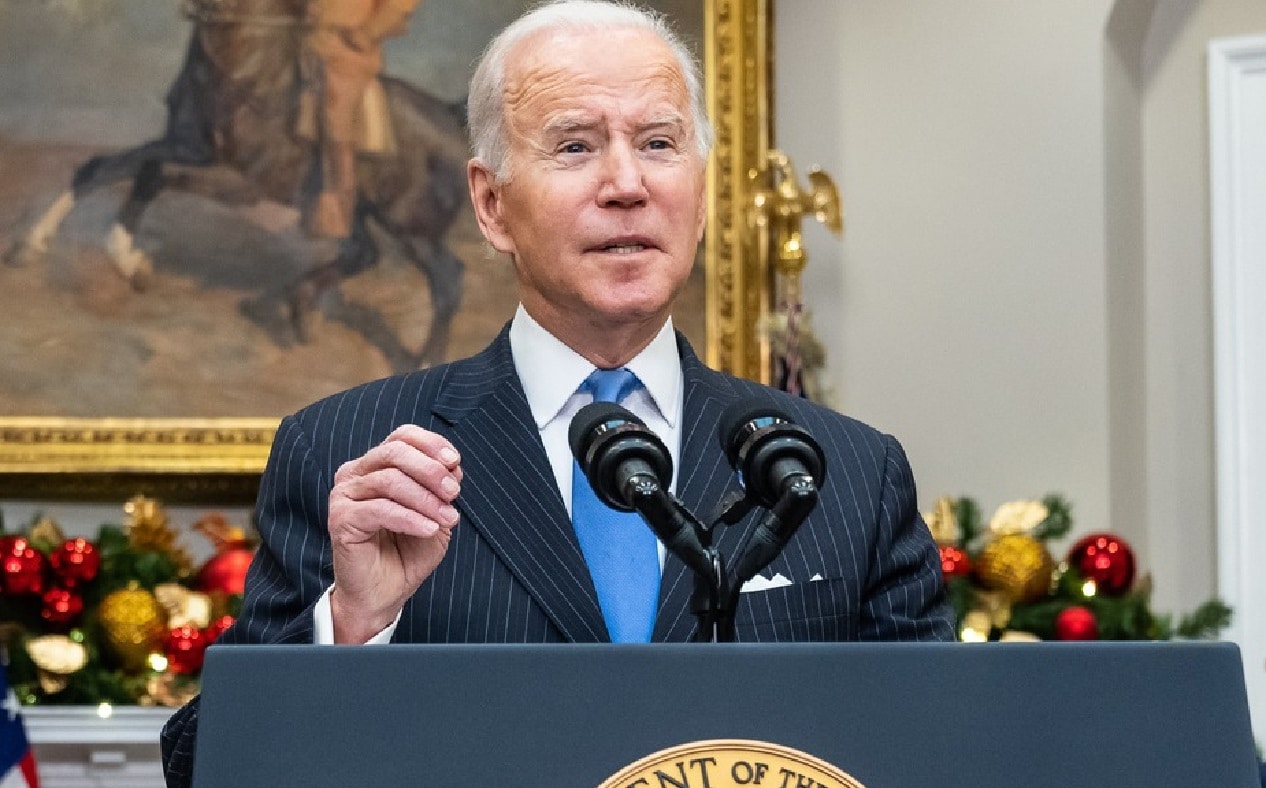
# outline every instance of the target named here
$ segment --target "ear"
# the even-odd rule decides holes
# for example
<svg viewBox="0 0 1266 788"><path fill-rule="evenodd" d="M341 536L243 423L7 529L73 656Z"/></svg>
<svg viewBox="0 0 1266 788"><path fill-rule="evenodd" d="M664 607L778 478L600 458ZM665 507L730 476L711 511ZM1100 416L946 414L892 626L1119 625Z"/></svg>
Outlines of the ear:
<svg viewBox="0 0 1266 788"><path fill-rule="evenodd" d="M504 184L498 184L494 175L484 163L477 159L470 159L467 168L468 188L478 224L483 235L489 244L499 252L510 254L514 251L513 239L507 230L504 220L502 190Z"/></svg>

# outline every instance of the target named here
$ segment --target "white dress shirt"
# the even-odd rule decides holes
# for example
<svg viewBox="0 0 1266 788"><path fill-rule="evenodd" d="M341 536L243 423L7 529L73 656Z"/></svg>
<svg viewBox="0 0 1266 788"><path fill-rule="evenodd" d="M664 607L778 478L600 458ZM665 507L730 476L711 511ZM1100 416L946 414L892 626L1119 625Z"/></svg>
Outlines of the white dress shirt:
<svg viewBox="0 0 1266 788"><path fill-rule="evenodd" d="M568 440L568 429L575 414L593 399L591 394L577 391L595 367L534 320L520 304L513 318L509 334L512 358L559 489L570 516L572 478L574 463ZM680 359L671 317L647 347L626 365L643 384L620 404L636 415L663 440L673 458L674 476L671 487L675 486L680 457L680 434L684 391ZM333 624L329 598L332 585L318 601L314 610L314 643L333 644ZM398 612L395 621L368 641L372 644L389 642L401 616ZM665 549L661 542L658 549L662 569Z"/></svg>

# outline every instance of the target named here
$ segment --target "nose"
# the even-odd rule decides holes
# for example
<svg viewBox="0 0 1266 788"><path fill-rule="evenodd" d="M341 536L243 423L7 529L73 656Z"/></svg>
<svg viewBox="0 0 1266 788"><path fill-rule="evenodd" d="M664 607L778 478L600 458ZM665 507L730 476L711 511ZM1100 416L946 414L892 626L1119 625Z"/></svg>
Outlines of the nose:
<svg viewBox="0 0 1266 788"><path fill-rule="evenodd" d="M605 153L602 182L598 195L599 203L605 207L628 208L646 204L648 196L642 164L636 153L630 146L616 144L608 147Z"/></svg>

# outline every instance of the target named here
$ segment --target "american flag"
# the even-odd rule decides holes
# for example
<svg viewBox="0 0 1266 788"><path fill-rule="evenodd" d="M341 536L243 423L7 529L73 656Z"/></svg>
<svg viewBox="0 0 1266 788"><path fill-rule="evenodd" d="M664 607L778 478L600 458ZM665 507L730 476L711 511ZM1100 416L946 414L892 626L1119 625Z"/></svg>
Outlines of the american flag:
<svg viewBox="0 0 1266 788"><path fill-rule="evenodd" d="M4 699L0 713L0 788L6 788L11 785L22 785L18 780L24 780L27 788L39 788L39 780L35 761L29 745L17 697L9 686L4 665L0 660L0 692Z"/></svg>

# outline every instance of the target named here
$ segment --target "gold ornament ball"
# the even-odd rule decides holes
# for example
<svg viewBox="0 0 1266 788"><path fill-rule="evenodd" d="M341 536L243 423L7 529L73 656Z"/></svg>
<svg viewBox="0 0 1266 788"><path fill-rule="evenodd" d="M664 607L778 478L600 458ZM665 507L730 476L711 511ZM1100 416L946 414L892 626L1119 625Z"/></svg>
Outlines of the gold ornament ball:
<svg viewBox="0 0 1266 788"><path fill-rule="evenodd" d="M120 661L125 671L137 673L145 669L148 654L156 649L164 632L163 612L153 594L132 584L127 588L110 593L101 602L98 613L110 649Z"/></svg>
<svg viewBox="0 0 1266 788"><path fill-rule="evenodd" d="M1049 593L1052 574L1055 568L1053 559L1043 544L1028 534L1014 533L997 537L987 545L977 560L977 574L986 585L1003 592L1014 602L1032 601Z"/></svg>

